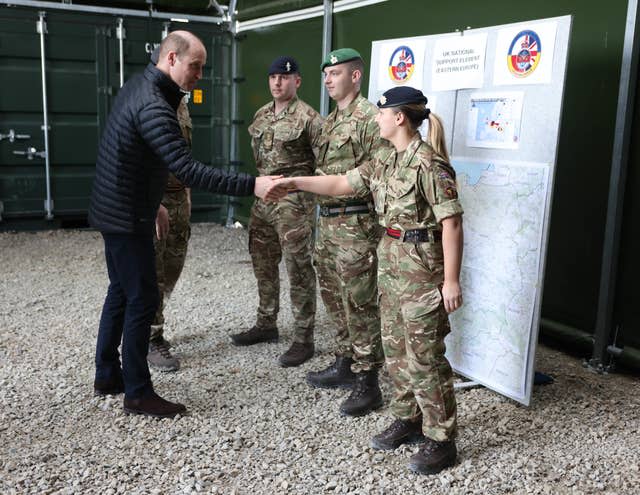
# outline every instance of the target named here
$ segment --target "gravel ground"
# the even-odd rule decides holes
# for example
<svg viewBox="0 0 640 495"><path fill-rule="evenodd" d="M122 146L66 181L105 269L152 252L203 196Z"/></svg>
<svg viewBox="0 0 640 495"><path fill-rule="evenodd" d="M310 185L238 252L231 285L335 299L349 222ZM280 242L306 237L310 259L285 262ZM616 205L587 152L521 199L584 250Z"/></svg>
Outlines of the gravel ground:
<svg viewBox="0 0 640 495"><path fill-rule="evenodd" d="M482 494L529 493L552 494L583 493L640 494L640 385L637 378L616 375L600 376L585 370L578 360L540 345L537 368L555 377L555 384L534 388L532 405L527 408L482 387L458 392L460 427L458 465L438 475L429 477L414 475L406 469L406 460L417 448L404 446L391 453L379 453L368 448L370 437L388 425L390 417L387 407L362 419L341 418L337 408L346 391L314 390L304 383L304 374L331 362L332 332L323 309L318 314L316 358L299 368L285 369L276 366L277 356L288 347L292 323L286 296L282 298L281 343L239 348L231 346L228 334L253 325L257 298L247 247L247 232L203 224L195 225L185 271L167 310L167 334L184 366L178 373L153 373L155 388L163 396L186 403L191 415L170 420L158 420L123 414L121 397L93 398L93 355L99 315L107 283L101 236L94 232L57 231L36 233L0 234L2 282L0 286L0 494L47 493L168 494L197 492L243 494L385 493ZM383 392L389 398L389 379L383 376Z"/></svg>

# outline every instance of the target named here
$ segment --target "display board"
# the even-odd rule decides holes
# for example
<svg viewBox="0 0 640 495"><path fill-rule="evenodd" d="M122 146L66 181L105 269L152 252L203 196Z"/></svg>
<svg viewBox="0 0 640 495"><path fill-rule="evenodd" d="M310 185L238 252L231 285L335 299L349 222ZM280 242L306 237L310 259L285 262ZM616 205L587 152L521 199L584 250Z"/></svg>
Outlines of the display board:
<svg viewBox="0 0 640 495"><path fill-rule="evenodd" d="M526 405L530 404L544 275L544 266L571 20L571 16L566 16L439 35L380 41L372 43L372 62L369 94L372 101L391 86L402 84L421 88L434 104L433 110L445 120L447 142L457 174L460 198L464 210L465 243L461 278L465 303L451 318L452 331L447 340L447 356L456 372Z"/></svg>

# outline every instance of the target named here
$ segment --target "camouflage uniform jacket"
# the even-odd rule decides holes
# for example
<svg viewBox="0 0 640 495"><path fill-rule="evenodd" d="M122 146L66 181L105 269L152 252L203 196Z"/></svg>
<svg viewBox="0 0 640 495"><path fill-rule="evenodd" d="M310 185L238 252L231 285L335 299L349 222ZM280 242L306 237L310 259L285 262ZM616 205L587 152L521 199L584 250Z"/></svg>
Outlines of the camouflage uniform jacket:
<svg viewBox="0 0 640 495"><path fill-rule="evenodd" d="M177 110L177 117L183 136L187 142L188 146L191 147L192 143L192 121L190 116L185 98L183 98L180 103ZM177 179L173 174L169 173L167 185L165 192L165 196L161 202L166 206L166 193L172 193L181 191L185 189L184 184Z"/></svg>
<svg viewBox="0 0 640 495"><path fill-rule="evenodd" d="M426 228L432 230L441 230L440 224L443 219L464 213L458 198L454 169L416 134L414 138L402 156L394 152L379 155L375 161L368 162L347 174L348 181L355 192L362 194L370 190L373 197L380 224L385 227L403 230Z"/></svg>
<svg viewBox="0 0 640 495"><path fill-rule="evenodd" d="M286 108L276 115L274 102L270 102L259 109L255 114L252 122L248 129L251 136L251 143L257 170L260 175L279 175L290 176L313 175L315 168L315 159L313 148L319 139L322 123L322 118L313 108L295 96L289 103Z"/></svg>
<svg viewBox="0 0 640 495"><path fill-rule="evenodd" d="M388 142L379 136L379 128L374 118L378 111L377 107L359 94L344 110L334 109L325 120L319 145L317 175L343 175L347 172L372 159L374 154L389 148ZM338 198L322 196L318 198L319 205L342 204L359 198L365 201L371 201L370 191L361 188L354 197L342 196Z"/></svg>

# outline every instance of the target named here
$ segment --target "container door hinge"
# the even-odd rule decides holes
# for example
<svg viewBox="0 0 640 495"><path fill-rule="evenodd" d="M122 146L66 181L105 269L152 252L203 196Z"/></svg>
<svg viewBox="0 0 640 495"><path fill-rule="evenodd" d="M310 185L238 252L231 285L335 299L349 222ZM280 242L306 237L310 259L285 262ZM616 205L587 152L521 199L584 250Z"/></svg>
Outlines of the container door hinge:
<svg viewBox="0 0 640 495"><path fill-rule="evenodd" d="M40 12L41 17L36 23L36 29L38 34L48 34L46 21L44 20L44 16L47 14L44 12Z"/></svg>
<svg viewBox="0 0 640 495"><path fill-rule="evenodd" d="M0 142L4 139L8 139L11 143L18 139L30 139L31 136L26 134L18 134L12 129L10 129L7 134L4 134L0 133Z"/></svg>

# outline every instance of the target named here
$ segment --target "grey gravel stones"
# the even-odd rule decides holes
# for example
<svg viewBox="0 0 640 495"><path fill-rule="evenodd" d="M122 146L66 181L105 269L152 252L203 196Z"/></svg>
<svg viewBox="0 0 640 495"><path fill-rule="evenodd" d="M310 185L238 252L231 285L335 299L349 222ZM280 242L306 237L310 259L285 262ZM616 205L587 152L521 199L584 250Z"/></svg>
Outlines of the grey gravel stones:
<svg viewBox="0 0 640 495"><path fill-rule="evenodd" d="M198 224L194 228L185 271L167 307L167 336L184 367L176 373L153 373L155 388L164 397L185 402L191 414L166 421L123 415L122 396L98 398L92 396L93 360L97 324L107 284L101 236L94 232L0 233L0 493L98 494L264 494L401 494L418 493L447 494L640 494L640 385L637 378L618 375L600 376L585 370L577 359L540 346L537 369L555 376L555 384L534 389L532 407L526 408L484 388L459 391L459 460L455 467L430 478L409 473L405 464L417 446L405 446L386 454L369 449L369 439L393 421L387 408L361 418L342 418L337 408L349 391L313 390L303 380L307 371L321 369L332 361L333 332L320 303L316 335L316 357L298 368L280 368L276 359L289 346L292 329L285 273L281 273L283 294L280 320L281 342L241 348L232 346L228 335L254 325L257 296L247 245L246 231L224 229L216 225ZM390 391L388 377L382 374L382 389L388 403Z"/></svg>

